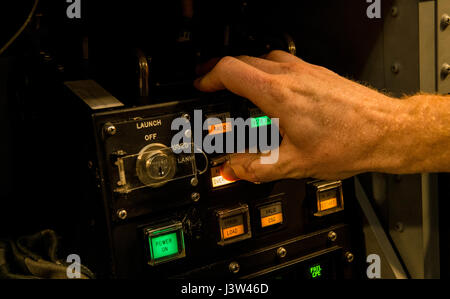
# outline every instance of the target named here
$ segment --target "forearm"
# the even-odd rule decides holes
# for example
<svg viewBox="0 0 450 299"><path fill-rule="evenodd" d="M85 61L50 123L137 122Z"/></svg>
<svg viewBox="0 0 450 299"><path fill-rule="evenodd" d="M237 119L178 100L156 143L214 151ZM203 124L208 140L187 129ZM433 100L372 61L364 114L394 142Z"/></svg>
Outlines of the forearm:
<svg viewBox="0 0 450 299"><path fill-rule="evenodd" d="M400 100L394 99L392 108L394 113L390 113L387 117L385 135L380 137L379 146L375 147L371 162L373 167L372 171L400 174L428 172L450 172L450 97L446 96L426 95L417 95Z"/></svg>
<svg viewBox="0 0 450 299"><path fill-rule="evenodd" d="M426 95L419 95L404 99L395 99L372 89L342 77L327 69L307 63L297 57L281 51L273 51L263 58L245 57L221 59L213 69L203 77L198 79L195 84L202 91L213 91L226 88L235 93L252 101L271 117L279 118L283 139L279 149L279 159L272 165L261 164L258 154L232 155L223 172L229 180L239 178L247 180L262 182L285 178L343 179L363 172L379 172L397 174L432 172L450 172L450 97Z"/></svg>

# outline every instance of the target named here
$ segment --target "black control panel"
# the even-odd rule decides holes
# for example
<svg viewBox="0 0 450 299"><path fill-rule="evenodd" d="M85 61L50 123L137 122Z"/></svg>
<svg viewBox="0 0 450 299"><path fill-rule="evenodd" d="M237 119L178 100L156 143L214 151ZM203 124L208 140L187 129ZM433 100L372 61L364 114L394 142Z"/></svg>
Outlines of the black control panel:
<svg viewBox="0 0 450 299"><path fill-rule="evenodd" d="M271 120L248 101L228 93L219 93L193 99L129 108L120 106L104 109L90 109L88 114L92 120L92 127L83 134L93 148L89 153L97 153L89 157L91 180L85 180L97 192L88 192L91 215L93 224L80 239L85 241L86 255L91 256L89 266L101 276L110 276L124 278L226 278L280 277L317 279L357 277L360 271L361 226L357 225L352 217L355 202L351 181L286 180L266 183L255 183L244 181L229 181L220 175L221 164L227 160L227 153L209 152L194 140L206 141L206 136L222 137L226 149L227 135L237 129L227 120L233 118L251 119L245 132L250 135L250 131L269 132L272 125ZM172 142L176 134L186 138L189 142ZM209 123L212 116L217 120L214 124ZM173 127L174 120L183 125ZM247 138L244 147L249 147ZM194 151L179 151L188 148ZM196 139L200 132L202 139ZM197 123L203 124L199 130ZM261 126L269 130L261 131Z"/></svg>

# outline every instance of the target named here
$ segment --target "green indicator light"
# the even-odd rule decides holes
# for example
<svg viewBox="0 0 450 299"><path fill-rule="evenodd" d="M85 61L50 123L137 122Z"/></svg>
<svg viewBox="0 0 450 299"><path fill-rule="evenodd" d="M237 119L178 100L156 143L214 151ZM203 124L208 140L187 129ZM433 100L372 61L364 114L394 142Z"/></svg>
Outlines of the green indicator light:
<svg viewBox="0 0 450 299"><path fill-rule="evenodd" d="M178 243L177 232L167 234L159 236L152 237L150 241L152 259L158 259L166 257L178 253Z"/></svg>
<svg viewBox="0 0 450 299"><path fill-rule="evenodd" d="M270 125L272 123L271 119L267 116L263 116L259 117L251 118L251 127L253 128Z"/></svg>
<svg viewBox="0 0 450 299"><path fill-rule="evenodd" d="M317 278L321 276L322 274L322 270L321 265L316 265L311 267L310 268L310 273L312 278Z"/></svg>

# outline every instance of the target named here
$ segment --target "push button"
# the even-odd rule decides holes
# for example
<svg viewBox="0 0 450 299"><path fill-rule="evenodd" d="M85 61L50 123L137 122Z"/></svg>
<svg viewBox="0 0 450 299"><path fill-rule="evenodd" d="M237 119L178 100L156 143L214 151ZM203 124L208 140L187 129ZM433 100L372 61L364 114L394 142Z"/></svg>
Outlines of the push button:
<svg viewBox="0 0 450 299"><path fill-rule="evenodd" d="M342 181L316 181L309 184L312 186L315 199L315 209L314 216L323 216L340 211L344 209L344 203L342 189Z"/></svg>
<svg viewBox="0 0 450 299"><path fill-rule="evenodd" d="M245 204L235 208L227 209L220 210L216 212L219 230L219 239L218 244L222 246L239 241L251 238L251 231L248 205Z"/></svg>
<svg viewBox="0 0 450 299"><path fill-rule="evenodd" d="M155 227L151 227L144 229L148 244L148 264L152 266L162 263L185 257L184 236L181 222L174 222L165 224Z"/></svg>
<svg viewBox="0 0 450 299"><path fill-rule="evenodd" d="M223 186L233 183L237 181L230 181L224 178L221 173L220 170L221 166L211 167L211 179L212 187L215 188Z"/></svg>
<svg viewBox="0 0 450 299"><path fill-rule="evenodd" d="M281 202L277 202L271 204L265 205L259 208L261 223L261 227L264 228L283 223L282 203Z"/></svg>
<svg viewBox="0 0 450 299"><path fill-rule="evenodd" d="M224 236L222 236L224 240L234 237L242 235L245 233L244 224L243 222L244 218L242 214L226 218L223 220L222 235Z"/></svg>

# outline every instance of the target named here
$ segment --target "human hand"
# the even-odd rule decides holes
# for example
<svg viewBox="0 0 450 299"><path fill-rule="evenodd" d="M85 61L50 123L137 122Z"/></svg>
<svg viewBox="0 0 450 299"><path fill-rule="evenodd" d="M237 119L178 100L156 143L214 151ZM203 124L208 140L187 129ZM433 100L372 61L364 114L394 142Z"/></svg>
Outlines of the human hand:
<svg viewBox="0 0 450 299"><path fill-rule="evenodd" d="M286 178L342 179L367 171L376 171L390 163L396 163L395 158L385 157L383 142L401 102L367 87L342 77L325 68L310 64L292 55L282 51L273 51L262 58L244 56L223 58L205 75L195 81L194 85L201 91L210 92L225 89L250 100L254 103L271 118L279 118L280 131L283 139L279 149L279 160L274 164L261 164L259 159L262 154L233 154L223 168L222 175L228 179L242 179L254 182L263 182Z"/></svg>

